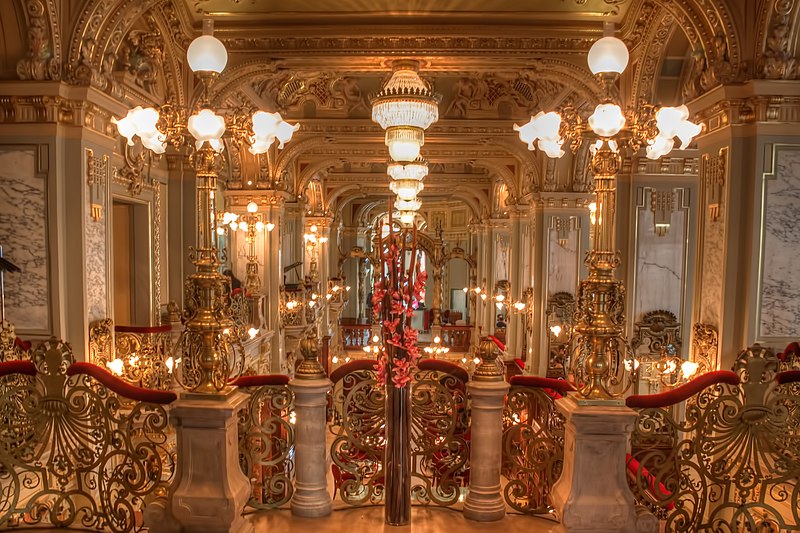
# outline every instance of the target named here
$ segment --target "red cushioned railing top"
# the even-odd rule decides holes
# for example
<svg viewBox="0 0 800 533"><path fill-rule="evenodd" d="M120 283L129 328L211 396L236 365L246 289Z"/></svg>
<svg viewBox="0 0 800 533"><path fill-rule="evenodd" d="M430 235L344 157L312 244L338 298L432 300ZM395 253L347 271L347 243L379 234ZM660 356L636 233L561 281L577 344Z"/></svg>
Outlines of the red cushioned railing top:
<svg viewBox="0 0 800 533"><path fill-rule="evenodd" d="M418 364L420 370L427 371L436 371L443 372L456 378L463 382L469 382L469 376L466 370L459 366L448 361L429 359L421 359Z"/></svg>
<svg viewBox="0 0 800 533"><path fill-rule="evenodd" d="M27 351L31 349L32 343L31 341L27 341L23 340L19 337L15 337L14 344L16 346L22 350Z"/></svg>
<svg viewBox="0 0 800 533"><path fill-rule="evenodd" d="M169 325L151 326L129 326L115 325L114 328L115 332L124 333L136 333L141 334L170 332L173 326Z"/></svg>
<svg viewBox="0 0 800 533"><path fill-rule="evenodd" d="M490 334L489 338L499 347L501 351L505 351L506 349L505 345L501 340L496 337Z"/></svg>
<svg viewBox="0 0 800 533"><path fill-rule="evenodd" d="M576 390L570 382L564 380L528 375L517 375L511 377L509 381L512 386L523 386L555 390L562 395L568 392Z"/></svg>
<svg viewBox="0 0 800 533"><path fill-rule="evenodd" d="M777 374L776 378L777 384L783 384L800 382L800 370L792 370L788 371L785 371Z"/></svg>
<svg viewBox="0 0 800 533"><path fill-rule="evenodd" d="M515 358L514 361L514 362L516 365L520 370L524 370L524 368L525 364L523 360L519 358Z"/></svg>
<svg viewBox="0 0 800 533"><path fill-rule="evenodd" d="M234 386L245 388L250 387L287 385L290 379L288 375L278 374L270 374L268 375L259 375L241 376L231 383Z"/></svg>
<svg viewBox="0 0 800 533"><path fill-rule="evenodd" d="M797 342L791 342L784 350L784 351L778 354L779 359L784 360L791 354L800 355L800 344Z"/></svg>
<svg viewBox="0 0 800 533"><path fill-rule="evenodd" d="M71 365L66 372L68 376L81 375L79 374L88 375L95 379L114 392L132 400L143 402L159 404L169 404L177 399L177 395L173 392L148 389L137 387L115 376L101 367L91 363L85 362L78 362Z"/></svg>
<svg viewBox="0 0 800 533"><path fill-rule="evenodd" d="M703 374L683 385L672 390L661 393L649 395L637 395L631 396L626 399L626 406L633 408L655 408L664 407L677 404L700 392L704 389L715 384L724 383L737 386L740 382L740 376L733 372L725 370L721 370Z"/></svg>
<svg viewBox="0 0 800 533"><path fill-rule="evenodd" d="M359 360L354 360L341 366L332 372L330 376L331 381L335 383L351 372L367 370L375 370L376 362L369 359L357 359Z"/></svg>
<svg viewBox="0 0 800 533"><path fill-rule="evenodd" d="M12 360L10 361L0 362L0 377L15 374L23 374L32 376L36 376L36 368L33 362L20 360Z"/></svg>

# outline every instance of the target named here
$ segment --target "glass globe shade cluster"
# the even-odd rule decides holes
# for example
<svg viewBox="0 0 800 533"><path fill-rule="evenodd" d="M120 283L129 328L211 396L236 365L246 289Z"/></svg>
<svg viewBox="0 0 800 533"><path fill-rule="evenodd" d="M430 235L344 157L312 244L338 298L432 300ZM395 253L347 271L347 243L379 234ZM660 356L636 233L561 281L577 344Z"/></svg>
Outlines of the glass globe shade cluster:
<svg viewBox="0 0 800 533"><path fill-rule="evenodd" d="M393 74L380 91L372 99L372 119L385 130L385 143L392 161L388 167L387 172L392 179L390 190L397 195L394 207L399 211L401 224L406 227L413 225L416 211L422 206L417 196L424 188L422 181L428 172L427 164L420 157L421 148L424 143L424 131L438 120L438 107L441 97L433 92L429 84L418 75L418 62L397 60L393 64Z"/></svg>
<svg viewBox="0 0 800 533"><path fill-rule="evenodd" d="M112 118L112 123L116 124L120 135L126 138L129 145L133 145L134 137L138 136L145 147L159 154L165 152L168 132L159 129L160 113L156 108L139 106L128 111L127 115L120 119ZM299 128L299 124L290 124L284 121L279 113L268 113L264 111L256 111L250 118L250 133L247 137L250 152L255 155L265 153L276 140L281 150ZM206 25L205 31L209 32L193 40L187 51L187 59L190 67L203 81L208 81L223 71L227 63L228 55L223 43L212 35L213 25ZM203 106L187 119L186 130L195 138L195 148L199 150L207 142L214 151L221 152L225 146L222 139L226 131L225 117L218 115L211 109Z"/></svg>
<svg viewBox="0 0 800 533"><path fill-rule="evenodd" d="M649 137L644 139L647 158L657 159L668 154L674 147L676 136L681 142L681 149L685 149L701 131L701 126L690 121L688 108L684 105L677 107L662 107L657 110L655 116L657 131L654 135L648 130ZM521 126L515 124L513 129L519 133L520 140L528 145L529 151L537 148L553 159L564 155L563 144L565 140L565 130L574 125L563 123L563 117L557 112L540 112L527 123ZM587 58L589 67L593 74L603 76L604 80L614 80L613 76L623 73L629 61L629 54L625 43L612 35L607 35L594 43L589 52ZM606 140L613 151L617 151L617 142L612 139L626 128L627 122L625 115L619 105L609 102L598 104L588 119L589 129L602 140Z"/></svg>

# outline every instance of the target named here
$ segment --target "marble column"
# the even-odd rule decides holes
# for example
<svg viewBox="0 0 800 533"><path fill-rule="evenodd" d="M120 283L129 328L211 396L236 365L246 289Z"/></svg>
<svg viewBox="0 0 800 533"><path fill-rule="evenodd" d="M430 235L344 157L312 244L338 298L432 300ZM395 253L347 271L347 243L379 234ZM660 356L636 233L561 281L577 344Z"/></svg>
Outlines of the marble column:
<svg viewBox="0 0 800 533"><path fill-rule="evenodd" d="M169 494L172 515L183 533L221 533L248 532L253 530L252 524L241 515L250 494L250 483L239 466L237 423L239 411L246 406L248 399L247 395L236 390L223 397L206 398L196 394L185 394L172 405L169 416L177 432L177 473ZM165 518L151 525L151 531L170 531L169 519Z"/></svg>
<svg viewBox="0 0 800 533"><path fill-rule="evenodd" d="M507 325L506 346L509 356L513 358L521 358L522 334L522 315L515 310L513 304L519 301L522 288L523 251L521 246L522 238L522 206L509 206L510 230L509 234L510 240L508 257L509 263L509 275L510 289L507 301L505 302L507 311Z"/></svg>
<svg viewBox="0 0 800 533"><path fill-rule="evenodd" d="M470 480L469 491L464 504L464 516L469 519L479 521L493 521L502 519L505 515L505 504L501 489L502 442L503 426L502 419L505 396L509 388L503 377L503 373L496 360L498 353L495 344L487 338L481 340L477 353L482 361L474 373L468 387L471 398L471 417Z"/></svg>
<svg viewBox="0 0 800 533"><path fill-rule="evenodd" d="M597 402L582 400L572 394L556 402L557 408L566 418L565 451L563 471L561 477L552 489L551 497L564 529L569 533L629 533L649 531L652 523L647 516L639 517L633 496L627 484L625 461L629 437L636 417L636 412L615 401Z"/></svg>
<svg viewBox="0 0 800 533"><path fill-rule="evenodd" d="M319 349L316 338L313 334L300 341L300 349L303 359L296 372L296 377L288 384L295 397L296 422L294 427L295 435L295 490L291 502L292 515L311 518L327 516L331 513L331 497L328 491L326 475L326 417L327 395L331 388L331 383L319 361Z"/></svg>
<svg viewBox="0 0 800 533"><path fill-rule="evenodd" d="M274 225L273 230L264 232L265 249L262 285L265 296L266 314L266 328L274 332L272 343L269 368L271 373L279 373L286 372L285 340L279 312L281 293L283 282L282 234L283 230L285 197L283 193L269 191L266 197L266 204L259 209L264 213L265 223L270 223Z"/></svg>

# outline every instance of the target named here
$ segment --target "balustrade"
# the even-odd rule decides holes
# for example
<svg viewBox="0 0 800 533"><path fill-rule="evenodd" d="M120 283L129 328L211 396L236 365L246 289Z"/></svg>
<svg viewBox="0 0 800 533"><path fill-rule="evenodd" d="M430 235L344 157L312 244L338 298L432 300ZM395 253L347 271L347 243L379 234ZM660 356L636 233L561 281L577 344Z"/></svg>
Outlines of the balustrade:
<svg viewBox="0 0 800 533"><path fill-rule="evenodd" d="M736 372L718 371L702 375L691 382L668 392L653 395L628 397L627 404L638 410L628 461L629 481L638 501L646 505L663 521L667 531L682 532L720 531L784 532L800 530L800 371L779 371L779 361L767 350L756 346L740 354L735 367ZM685 401L685 411L679 408Z"/></svg>
<svg viewBox="0 0 800 533"><path fill-rule="evenodd" d="M371 330L371 326L367 324L349 324L347 325L339 325L340 333L345 351L346 350L362 350L370 344Z"/></svg>
<svg viewBox="0 0 800 533"><path fill-rule="evenodd" d="M66 344L53 340L41 344L32 354L32 361L13 361L0 363L0 416L4 428L0 435L0 480L2 487L0 502L0 527L79 527L118 532L142 530L142 512L146 504L158 495L163 495L174 474L175 453L168 429L167 407L177 396L172 392L141 389L112 376L108 371L89 363L75 363L71 350Z"/></svg>
<svg viewBox="0 0 800 533"><path fill-rule="evenodd" d="M294 491L294 463L293 458L294 434L294 396L287 386L290 377L283 375L240 376L234 384L249 395L248 405L239 413L238 427L239 437L239 459L243 471L251 483L251 496L247 505L255 509L272 509L288 503Z"/></svg>

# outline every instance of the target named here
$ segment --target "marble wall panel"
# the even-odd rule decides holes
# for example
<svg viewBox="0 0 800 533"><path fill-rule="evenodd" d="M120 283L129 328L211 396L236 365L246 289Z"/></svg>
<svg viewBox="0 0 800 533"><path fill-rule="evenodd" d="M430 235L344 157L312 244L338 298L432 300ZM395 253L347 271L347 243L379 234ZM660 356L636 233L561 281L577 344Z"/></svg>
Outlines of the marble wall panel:
<svg viewBox="0 0 800 533"><path fill-rule="evenodd" d="M107 249L106 224L108 216L107 207L103 200L103 215L98 221L90 218L91 206L90 192L87 187L86 198L85 248L86 282L88 317L90 322L100 320L109 317L107 305Z"/></svg>
<svg viewBox="0 0 800 533"><path fill-rule="evenodd" d="M669 229L665 235L659 237L654 230L654 215L650 207L652 188L639 188L644 200L637 208L636 265L636 280L632 316L634 321L639 321L646 312L663 309L672 312L680 321L682 317L686 252L686 238L687 218L685 209L676 209L671 216ZM675 192L677 200L680 193Z"/></svg>
<svg viewBox="0 0 800 533"><path fill-rule="evenodd" d="M760 337L800 337L800 274L798 270L797 254L800 249L800 177L800 148L777 150L774 175L765 180L765 202L763 216L763 236L762 274L760 293Z"/></svg>
<svg viewBox="0 0 800 533"><path fill-rule="evenodd" d="M577 290L579 266L579 231L574 228L567 233L567 239L559 243L559 235L557 229L549 229L548 234L548 272L547 291L549 296L559 292L566 292L575 295Z"/></svg>
<svg viewBox="0 0 800 533"><path fill-rule="evenodd" d="M708 208L706 207L705 214L706 218L703 233L703 240L701 276L700 322L719 328L723 295L725 219L727 215L727 207L724 203L720 208L719 216L715 220L708 216Z"/></svg>
<svg viewBox="0 0 800 533"><path fill-rule="evenodd" d="M4 277L6 318L15 324L19 331L50 332L49 311L49 284L48 271L46 177L38 175L36 166L37 152L36 147L0 147L0 243L3 247L3 255L22 269L22 273L9 273Z"/></svg>

